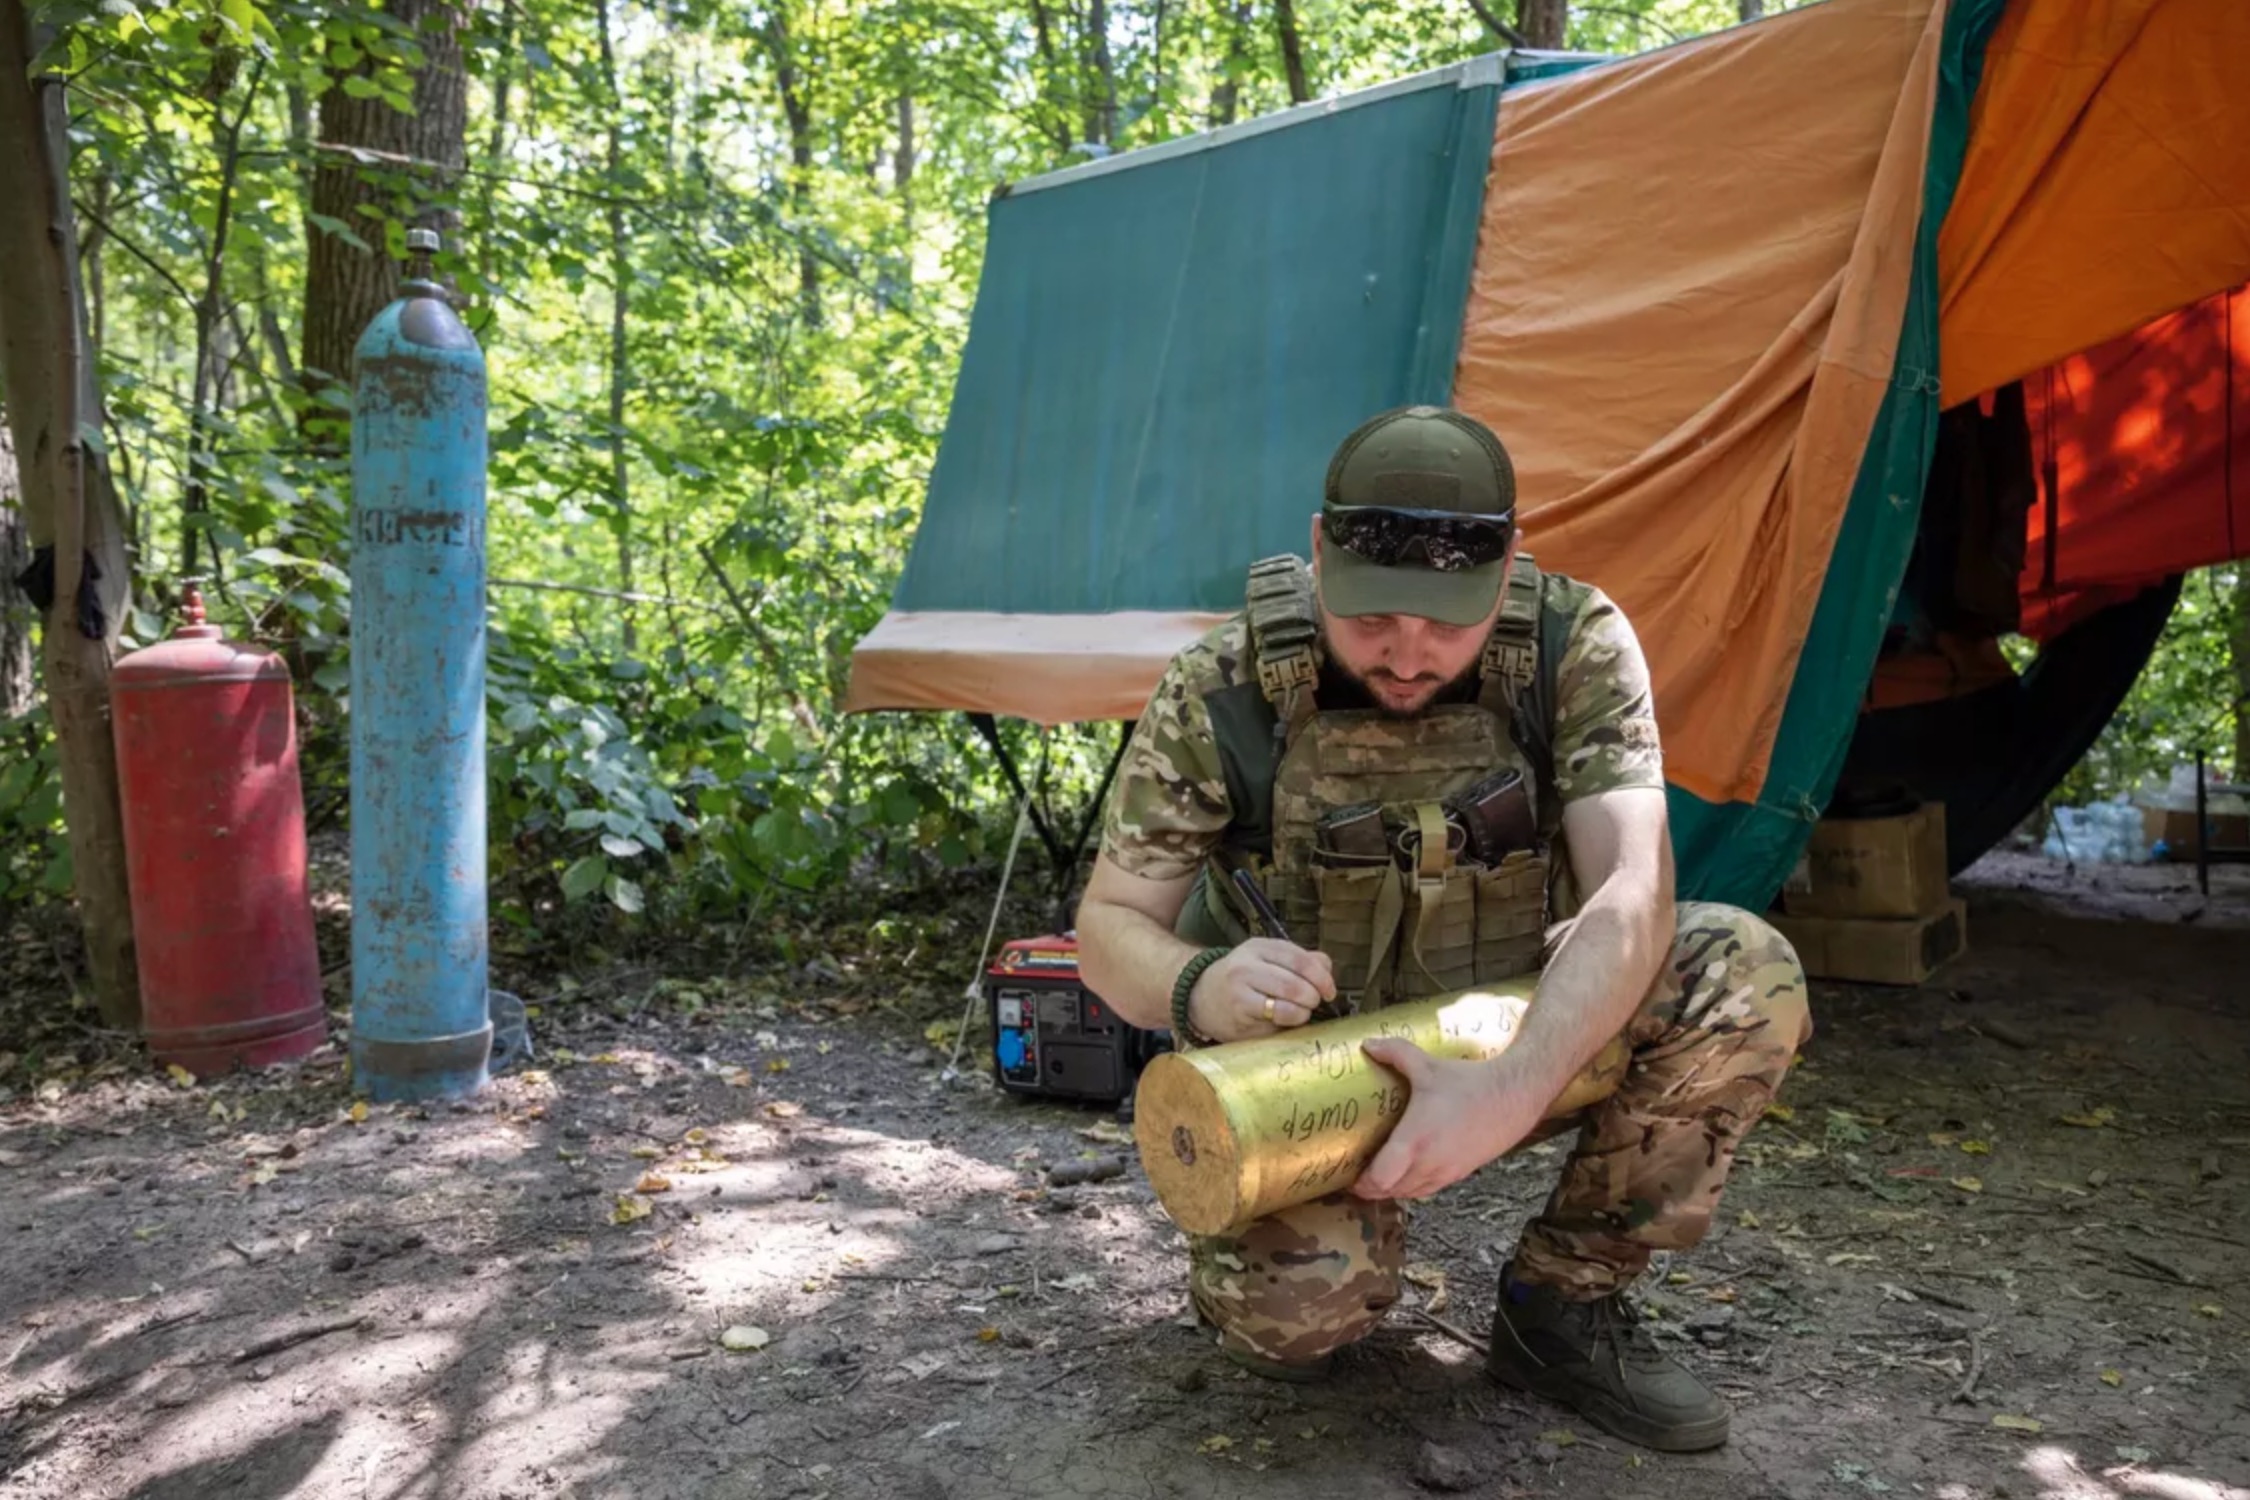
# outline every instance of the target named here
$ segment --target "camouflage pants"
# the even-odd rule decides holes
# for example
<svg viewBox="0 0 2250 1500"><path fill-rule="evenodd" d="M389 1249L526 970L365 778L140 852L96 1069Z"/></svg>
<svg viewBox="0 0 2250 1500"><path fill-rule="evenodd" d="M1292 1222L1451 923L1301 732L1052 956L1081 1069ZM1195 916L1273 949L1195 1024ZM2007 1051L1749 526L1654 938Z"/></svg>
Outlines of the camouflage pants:
<svg viewBox="0 0 2250 1500"><path fill-rule="evenodd" d="M1628 1073L1615 1095L1560 1125L1580 1133L1553 1195L1518 1244L1512 1273L1520 1280L1557 1287L1573 1298L1597 1299L1632 1282L1657 1250L1692 1247L1706 1234L1739 1141L1770 1101L1811 1026L1802 970L1789 944L1763 920L1745 911L1711 903L1683 902L1670 955L1625 1033L1633 1049ZM1369 1333L1396 1299L1406 1243L1406 1206L1341 1193L1275 1214L1232 1236L1189 1236L1190 1290L1195 1306L1231 1350L1282 1363L1308 1363Z"/></svg>

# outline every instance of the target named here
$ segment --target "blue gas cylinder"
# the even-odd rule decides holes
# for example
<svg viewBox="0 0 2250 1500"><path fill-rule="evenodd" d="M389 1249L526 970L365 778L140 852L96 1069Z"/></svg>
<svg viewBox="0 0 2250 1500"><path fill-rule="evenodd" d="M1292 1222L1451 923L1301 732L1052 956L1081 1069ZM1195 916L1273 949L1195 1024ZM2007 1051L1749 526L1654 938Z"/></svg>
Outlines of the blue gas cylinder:
<svg viewBox="0 0 2250 1500"><path fill-rule="evenodd" d="M356 346L354 371L351 677L352 1059L355 1090L379 1100L429 1099L469 1093L487 1080L492 1036L488 1005L485 767L485 569L487 389L482 351L427 270L436 234L416 229L407 238L416 258L398 298L375 317Z"/></svg>

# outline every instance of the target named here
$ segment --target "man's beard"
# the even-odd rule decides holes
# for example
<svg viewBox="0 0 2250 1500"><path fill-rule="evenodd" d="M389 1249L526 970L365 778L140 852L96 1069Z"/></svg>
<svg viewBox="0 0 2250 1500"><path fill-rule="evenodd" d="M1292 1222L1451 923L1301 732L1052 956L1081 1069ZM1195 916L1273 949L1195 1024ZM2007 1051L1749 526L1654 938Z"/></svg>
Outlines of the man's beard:
<svg viewBox="0 0 2250 1500"><path fill-rule="evenodd" d="M1474 660L1452 679L1443 681L1427 676L1405 679L1383 674L1393 684L1434 685L1434 690L1414 709L1393 708L1377 691L1369 678L1331 654L1331 664L1375 710L1387 718L1400 721L1416 719L1441 702L1449 701L1479 674L1482 662Z"/></svg>

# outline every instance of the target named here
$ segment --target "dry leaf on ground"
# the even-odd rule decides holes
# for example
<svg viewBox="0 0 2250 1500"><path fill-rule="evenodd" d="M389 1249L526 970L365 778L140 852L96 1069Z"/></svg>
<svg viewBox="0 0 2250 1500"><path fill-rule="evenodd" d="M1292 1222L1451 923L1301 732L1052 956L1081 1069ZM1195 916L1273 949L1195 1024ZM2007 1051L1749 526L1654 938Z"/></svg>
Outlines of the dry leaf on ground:
<svg viewBox="0 0 2250 1500"><path fill-rule="evenodd" d="M732 1352L754 1352L764 1349L770 1342L770 1336L764 1329L751 1325L736 1325L728 1328L721 1335L719 1341L722 1347Z"/></svg>
<svg viewBox="0 0 2250 1500"><path fill-rule="evenodd" d="M1449 1291L1446 1274L1443 1268L1431 1263L1424 1262L1407 1265L1401 1273L1405 1280L1429 1293L1424 1305L1424 1311L1434 1314L1444 1311L1449 1301Z"/></svg>
<svg viewBox="0 0 2250 1500"><path fill-rule="evenodd" d="M611 1214L610 1221L613 1225L625 1225L647 1217L653 1212L653 1205L644 1198L627 1195L620 1197Z"/></svg>
<svg viewBox="0 0 2250 1500"><path fill-rule="evenodd" d="M2034 1434L2043 1432L2044 1424L2036 1419L2023 1416L2003 1413L1993 1415L1990 1426L2006 1430Z"/></svg>

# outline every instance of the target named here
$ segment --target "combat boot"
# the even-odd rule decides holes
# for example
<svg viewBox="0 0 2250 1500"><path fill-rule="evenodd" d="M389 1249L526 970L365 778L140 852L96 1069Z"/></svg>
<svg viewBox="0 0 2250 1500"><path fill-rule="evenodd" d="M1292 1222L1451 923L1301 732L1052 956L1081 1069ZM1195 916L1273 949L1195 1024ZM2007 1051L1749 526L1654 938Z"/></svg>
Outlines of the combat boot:
<svg viewBox="0 0 2250 1500"><path fill-rule="evenodd" d="M1689 1370L1660 1351L1621 1293L1586 1303L1566 1300L1553 1289L1512 1281L1510 1268L1502 1270L1487 1367L1501 1384L1549 1398L1574 1409L1604 1430L1646 1447L1666 1452L1692 1452L1721 1446L1729 1436L1730 1410L1723 1399Z"/></svg>

